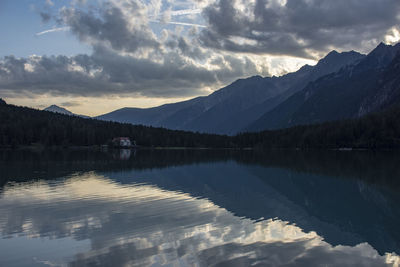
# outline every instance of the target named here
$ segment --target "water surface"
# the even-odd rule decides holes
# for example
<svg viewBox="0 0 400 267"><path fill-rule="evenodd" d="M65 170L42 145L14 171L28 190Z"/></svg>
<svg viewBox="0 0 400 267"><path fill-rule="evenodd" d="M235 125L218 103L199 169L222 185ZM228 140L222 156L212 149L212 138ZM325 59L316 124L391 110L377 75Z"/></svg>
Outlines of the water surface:
<svg viewBox="0 0 400 267"><path fill-rule="evenodd" d="M142 151L101 152L79 151L64 151L20 152L0 151L0 266L400 266L400 168L397 153L347 152L306 152L274 151L266 153L225 151Z"/></svg>

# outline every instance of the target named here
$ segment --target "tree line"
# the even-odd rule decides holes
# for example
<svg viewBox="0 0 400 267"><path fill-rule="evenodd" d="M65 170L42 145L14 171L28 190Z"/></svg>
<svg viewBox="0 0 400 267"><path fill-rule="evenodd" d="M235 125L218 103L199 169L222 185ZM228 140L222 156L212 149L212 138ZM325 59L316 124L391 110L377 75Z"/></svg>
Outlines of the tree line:
<svg viewBox="0 0 400 267"><path fill-rule="evenodd" d="M46 146L86 146L103 145L109 143L115 137L128 137L136 142L139 146L150 147L210 147L214 148L231 147L230 139L225 136L221 136L209 134L202 134L183 131L168 130L166 129L97 120L84 118L28 108L4 104L0 106L0 146L24 146L34 144L40 144Z"/></svg>
<svg viewBox="0 0 400 267"><path fill-rule="evenodd" d="M293 148L306 149L311 148L334 149L344 148L363 149L391 149L400 148L400 107L397 106L378 113L369 114L361 118L329 122L311 125L297 126L285 129L269 131L265 131L257 133L246 133L240 134L234 137L234 143L239 146L246 146L262 148Z"/></svg>
<svg viewBox="0 0 400 267"><path fill-rule="evenodd" d="M367 115L363 118L339 121L303 126L298 126L286 129L253 133L244 133L233 136L197 133L113 122L103 121L72 116L11 105L7 105L4 101L0 101L0 146L5 147L25 146L35 144L46 146L90 146L107 144L115 137L128 137L135 141L139 146L148 147L187 147L198 148L202 147L213 148L245 148L268 149L274 148L305 149L314 148L331 149L344 148L387 149L400 148L400 107L395 107L379 113Z"/></svg>

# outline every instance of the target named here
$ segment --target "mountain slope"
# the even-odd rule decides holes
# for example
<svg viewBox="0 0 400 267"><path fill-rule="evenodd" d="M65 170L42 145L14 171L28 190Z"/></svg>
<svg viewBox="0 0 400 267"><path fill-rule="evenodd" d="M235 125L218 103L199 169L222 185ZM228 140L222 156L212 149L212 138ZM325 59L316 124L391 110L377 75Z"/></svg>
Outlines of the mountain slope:
<svg viewBox="0 0 400 267"><path fill-rule="evenodd" d="M396 104L400 102L400 51L395 58L385 70L378 83L375 89L362 103L359 110L358 115L361 116L371 112L383 110Z"/></svg>
<svg viewBox="0 0 400 267"><path fill-rule="evenodd" d="M218 104L227 102L233 98L239 98L244 96L246 87L250 87L253 94L258 96L253 101L259 101L269 95L274 93L277 89L273 81L268 80L272 78L265 80L259 76L255 76L247 79L237 81L228 86L205 97L199 97L186 101L164 105L157 107L145 109L133 108L125 108L97 117L98 119L136 124L141 124L149 126L162 127L171 129L188 130L197 131L189 125L192 121ZM252 99L248 99L247 103L243 102L244 107L252 105ZM263 90L265 86L270 90ZM198 131L207 132L201 129Z"/></svg>
<svg viewBox="0 0 400 267"><path fill-rule="evenodd" d="M285 100L294 93L302 89L307 83L327 74L332 73L349 64L360 60L365 56L353 51L350 52L340 53L333 51L324 58L320 60L316 66L310 66L306 65L296 72L279 77L268 77L264 78L257 76L238 80L231 84L205 97L200 97L186 101L147 109L127 108L122 109L97 117L99 119L104 120L113 121L183 130L222 134L234 134L240 131L244 127Z"/></svg>
<svg viewBox="0 0 400 267"><path fill-rule="evenodd" d="M357 64L347 66L335 73L327 75L314 82L309 83L304 89L292 96L272 110L266 113L253 123L248 126L245 130L252 131L259 131L269 129L274 129L285 128L297 125L318 123L326 121L336 120L357 117L379 109L367 105L370 98L380 90L382 86L380 82L387 68L390 68L390 62L394 60L396 55L400 49L400 45L393 46L381 44L374 50Z"/></svg>
<svg viewBox="0 0 400 267"><path fill-rule="evenodd" d="M247 88L240 97L232 98L214 107L192 122L189 129L194 129L199 131L204 128L208 132L214 131L218 133L236 134L244 127L264 113L270 110L293 94L302 89L307 83L327 74L334 72L346 65L362 59L364 55L354 52L348 52L340 53L333 51L324 58L319 61L315 67L305 66L298 71L281 77L273 77L277 80L275 82L277 89L271 87L263 86L259 90L263 91L267 88L274 92L269 92L268 97L263 97L252 92ZM252 105L244 106L240 104L245 100Z"/></svg>
<svg viewBox="0 0 400 267"><path fill-rule="evenodd" d="M284 129L256 132L243 133L233 137L233 143L240 147L255 147L259 149L284 148L291 149L307 149L311 148L330 149L352 148L357 149L400 149L400 102L396 102L390 107L380 112L374 112L360 118L328 122L317 124L297 126Z"/></svg>
<svg viewBox="0 0 400 267"><path fill-rule="evenodd" d="M231 145L229 137L170 130L158 128L132 125L84 118L57 113L10 105L0 105L0 147L16 147L20 145L27 146L34 144L39 144L45 146L87 146L102 145L106 144L116 137L123 136L136 141L139 146L150 147L206 147L225 148Z"/></svg>
<svg viewBox="0 0 400 267"><path fill-rule="evenodd" d="M58 113L72 116L75 115L75 114L64 108L60 107L56 105L52 105L44 109L44 111L48 111Z"/></svg>
<svg viewBox="0 0 400 267"><path fill-rule="evenodd" d="M128 136L142 146L152 147L156 146L171 147L247 148L251 147L268 149L273 148L327 148L332 149L343 148L388 149L400 148L400 101L394 101L390 108L378 113L373 113L357 119L331 122L320 124L294 127L287 129L242 134L235 136L224 136L175 131L158 128L116 123L83 118L10 105L0 105L0 147L15 147L19 145L25 145L40 144L46 146L84 146L103 145L116 136ZM398 94L400 89L398 85L395 90Z"/></svg>
<svg viewBox="0 0 400 267"><path fill-rule="evenodd" d="M95 118L108 121L113 121L125 123L138 124L149 126L160 126L161 122L169 116L173 114L177 111L197 102L194 98L193 100L172 104L168 104L157 107L144 109L138 108L124 108L99 116Z"/></svg>
<svg viewBox="0 0 400 267"><path fill-rule="evenodd" d="M89 118L89 116L75 114L64 108L56 105L52 105L42 110L47 111L62 114L72 116L76 116L84 118Z"/></svg>

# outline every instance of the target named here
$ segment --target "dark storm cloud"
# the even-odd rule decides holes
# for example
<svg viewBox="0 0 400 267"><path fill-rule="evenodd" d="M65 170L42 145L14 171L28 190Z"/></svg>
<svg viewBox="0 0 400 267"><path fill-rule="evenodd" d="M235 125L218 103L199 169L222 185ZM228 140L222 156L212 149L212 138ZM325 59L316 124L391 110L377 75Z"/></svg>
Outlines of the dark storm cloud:
<svg viewBox="0 0 400 267"><path fill-rule="evenodd" d="M294 56L310 58L333 49L345 50L373 48L374 42L382 41L386 32L395 25L399 25L400 0L287 0L285 5L280 4L280 0L217 0L205 7L203 15L208 23L208 27L200 31L193 28L185 33L165 29L156 34L148 23L149 8L139 0L106 2L95 6L76 6L64 7L56 13L39 13L43 20L56 20L61 28L67 28L81 41L91 46L94 52L90 55L21 58L7 57L0 59L0 92L17 95L27 93L31 95L49 93L55 95L93 96L130 94L147 96L172 97L194 96L206 93L204 88L227 84L238 78L259 74L268 75L267 61L256 59L248 54L269 54ZM206 1L199 1L204 6Z"/></svg>
<svg viewBox="0 0 400 267"><path fill-rule="evenodd" d="M169 39L165 44L165 46L171 49L176 51L180 54L196 60L205 60L210 56L210 52L203 49L200 46L196 41L197 40L188 40L187 38L173 34L171 34Z"/></svg>
<svg viewBox="0 0 400 267"><path fill-rule="evenodd" d="M28 91L33 94L40 94L49 93L56 95L97 96L117 94L139 94L145 96L162 96L166 97L189 96L202 93L203 87L212 85L219 81L224 81L245 75L250 71L256 71L256 65L249 60L240 60L230 56L221 57L219 63L221 67L219 70L210 71L201 66L188 62L177 53L168 53L163 56L163 62L154 62L150 60L120 55L113 50L102 46L96 46L92 55L80 55L72 57L60 56L54 57L34 57L26 59L20 59L10 56L0 62L0 88L10 93L21 94Z"/></svg>
<svg viewBox="0 0 400 267"><path fill-rule="evenodd" d="M56 94L70 93L73 94L86 94L81 88L90 88L101 85L101 79L89 78L89 72L81 71L75 71L71 69L73 65L77 66L74 62L74 57L59 56L45 57L37 57L26 59L19 59L11 56L5 57L3 61L0 61L0 89L8 91L17 94L28 91L34 94L41 94L49 92Z"/></svg>
<svg viewBox="0 0 400 267"><path fill-rule="evenodd" d="M205 93L205 88L230 82L239 77L245 77L258 73L256 64L245 56L237 56L226 54L216 54L211 50L202 48L195 37L193 28L187 36L175 32L164 30L160 36L156 35L148 25L146 7L139 1L132 0L128 2L105 3L93 8L85 9L74 6L61 8L58 15L43 13L41 18L46 20L50 17L58 22L60 27L68 27L77 38L92 47L93 51L92 55L62 56L36 56L28 58L17 58L10 56L0 60L0 91L8 95L17 95L21 94L38 95L48 93L55 95L92 96L115 95L121 95L125 94L162 97L178 97L195 96ZM211 65L206 62L211 58L215 59Z"/></svg>
<svg viewBox="0 0 400 267"><path fill-rule="evenodd" d="M364 43L375 39L379 41L383 40L386 33L390 28L400 24L400 1L395 0L287 0L283 6L279 0L257 0L253 1L235 0L219 0L206 7L203 13L210 26L201 33L200 39L203 45L223 50L238 52L277 54L304 57L311 57L310 50L318 52L325 52L334 48L342 48L346 49L355 48L362 49Z"/></svg>
<svg viewBox="0 0 400 267"><path fill-rule="evenodd" d="M101 42L108 42L114 50L134 52L140 48L159 48L160 45L156 38L149 28L143 23L144 18L140 11L140 7L135 1L131 1L132 6L132 10L137 11L129 15L135 18L135 25L133 27L129 27L129 23L120 8L110 4L104 4L100 9L99 14L84 11L73 8L63 8L60 13L59 21L69 26L71 31L82 41L94 44Z"/></svg>

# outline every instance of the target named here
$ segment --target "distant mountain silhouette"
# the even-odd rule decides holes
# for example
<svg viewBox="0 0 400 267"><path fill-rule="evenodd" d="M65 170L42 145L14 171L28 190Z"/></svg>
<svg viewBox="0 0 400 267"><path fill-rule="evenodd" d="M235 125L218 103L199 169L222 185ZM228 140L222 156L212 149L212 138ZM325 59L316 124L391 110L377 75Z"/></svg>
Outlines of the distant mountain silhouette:
<svg viewBox="0 0 400 267"><path fill-rule="evenodd" d="M125 108L97 117L102 120L113 121L174 129L223 134L236 134L251 123L284 101L290 96L304 88L308 83L328 74L335 72L347 65L354 64L366 56L353 51L341 53L333 51L314 66L306 65L296 72L279 77L268 77L264 78L257 76L239 80L205 97L200 97L186 101L147 109L131 108Z"/></svg>
<svg viewBox="0 0 400 267"><path fill-rule="evenodd" d="M52 105L44 109L44 111L48 111L62 114L69 115L75 115L75 114L64 108L60 107L56 105Z"/></svg>
<svg viewBox="0 0 400 267"><path fill-rule="evenodd" d="M310 83L302 90L296 93L270 111L267 112L257 120L244 129L248 131L260 131L270 129L288 128L297 125L311 124L344 119L360 117L368 113L381 110L388 107L393 103L397 101L399 94L398 90L400 69L399 65L400 59L400 44L393 46L381 44L363 59L355 64L347 65L337 72L325 76L315 81Z"/></svg>
<svg viewBox="0 0 400 267"><path fill-rule="evenodd" d="M297 71L280 77L265 77L255 76L245 79L240 79L208 96L200 97L185 101L146 109L134 108L124 108L96 117L96 119L171 129L208 133L235 135L241 132L256 132L266 130L288 128L299 125L305 125L347 119L358 118L372 112L382 111L400 102L400 53L400 44L393 46L382 43L366 56L353 51L340 53L336 51L331 52L314 66L305 65ZM44 110L71 115L76 115L63 108L54 105Z"/></svg>
<svg viewBox="0 0 400 267"><path fill-rule="evenodd" d="M52 105L44 109L44 111L48 111L62 114L67 115L73 116L77 116L85 118L89 118L89 116L75 114L68 110L62 107L56 105Z"/></svg>
<svg viewBox="0 0 400 267"><path fill-rule="evenodd" d="M378 106L377 111L368 114L360 118L302 126L298 126L286 129L253 133L244 133L232 136L209 134L203 134L159 128L117 123L84 118L57 113L10 105L0 105L0 147L15 148L19 146L60 146L64 147L73 146L97 146L106 144L117 136L124 136L129 137L144 147L177 147L200 148L252 148L266 150L273 148L304 149L314 148L325 149L400 149L400 103L398 97L400 89L398 84L393 83L399 80L396 74L399 65L397 59L392 64L393 69L389 69L382 73L382 88L386 88L385 94L371 94L370 101L383 104ZM386 100L376 102L377 98ZM394 96L394 98L385 98L387 96Z"/></svg>

